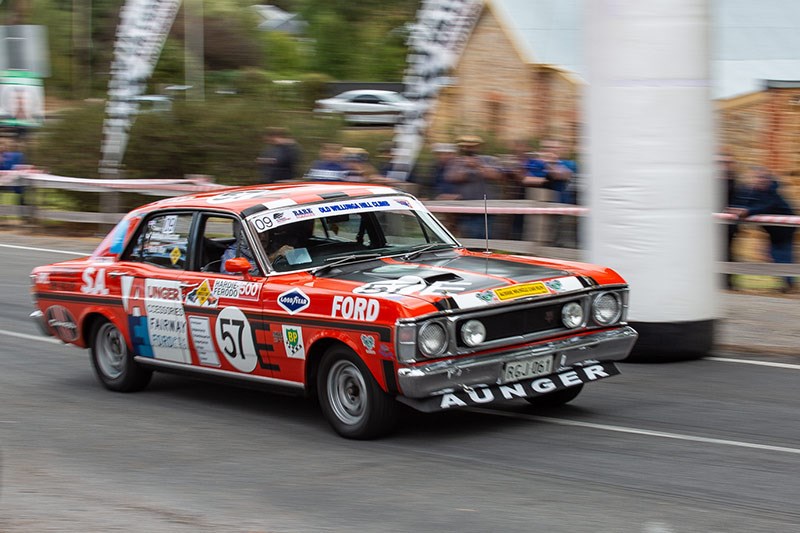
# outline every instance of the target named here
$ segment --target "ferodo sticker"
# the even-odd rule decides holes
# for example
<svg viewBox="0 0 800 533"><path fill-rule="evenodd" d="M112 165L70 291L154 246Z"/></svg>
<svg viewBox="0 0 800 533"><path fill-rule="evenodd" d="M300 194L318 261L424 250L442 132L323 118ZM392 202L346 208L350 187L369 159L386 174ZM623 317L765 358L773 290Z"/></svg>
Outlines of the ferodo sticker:
<svg viewBox="0 0 800 533"><path fill-rule="evenodd" d="M380 308L380 304L378 300L369 298L356 298L348 296L334 296L332 306L331 316L335 318L338 317L360 321L373 322L378 318Z"/></svg>
<svg viewBox="0 0 800 533"><path fill-rule="evenodd" d="M237 307L228 306L224 308L217 317L215 328L215 336L217 344L227 360L233 367L242 372L251 372L257 367L258 359L251 327L244 313Z"/></svg>
<svg viewBox="0 0 800 533"><path fill-rule="evenodd" d="M261 284L257 282L252 282L233 280L227 280L219 279L214 281L212 295L217 298L239 299L251 301L258 301L261 288Z"/></svg>
<svg viewBox="0 0 800 533"><path fill-rule="evenodd" d="M493 291L499 300L504 301L524 297L545 294L550 294L550 292L544 283L540 282L521 284L500 288Z"/></svg>
<svg viewBox="0 0 800 533"><path fill-rule="evenodd" d="M45 318L48 325L58 338L66 342L70 342L75 341L78 337L78 327L73 316L68 309L60 305L55 305L48 308L45 314Z"/></svg>

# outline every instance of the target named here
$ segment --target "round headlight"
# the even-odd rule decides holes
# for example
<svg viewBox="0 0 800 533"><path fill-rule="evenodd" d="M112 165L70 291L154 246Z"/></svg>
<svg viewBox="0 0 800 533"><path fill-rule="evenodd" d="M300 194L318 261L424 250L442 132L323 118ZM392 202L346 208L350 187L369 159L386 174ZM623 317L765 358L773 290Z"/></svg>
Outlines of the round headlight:
<svg viewBox="0 0 800 533"><path fill-rule="evenodd" d="M562 309L562 321L565 326L570 329L578 327L584 322L584 315L582 306L576 302L572 302L565 305Z"/></svg>
<svg viewBox="0 0 800 533"><path fill-rule="evenodd" d="M433 357L441 354L445 349L447 345L447 334L445 328L440 324L436 322L429 322L422 326L418 335L418 346L423 355L429 357Z"/></svg>
<svg viewBox="0 0 800 533"><path fill-rule="evenodd" d="M599 295L594 299L592 316L595 322L600 325L609 325L619 320L621 314L622 306L620 300L616 294L612 293L604 293Z"/></svg>
<svg viewBox="0 0 800 533"><path fill-rule="evenodd" d="M460 333L463 341L467 346L473 347L482 343L486 337L486 329L482 322L473 319L465 322L461 327Z"/></svg>

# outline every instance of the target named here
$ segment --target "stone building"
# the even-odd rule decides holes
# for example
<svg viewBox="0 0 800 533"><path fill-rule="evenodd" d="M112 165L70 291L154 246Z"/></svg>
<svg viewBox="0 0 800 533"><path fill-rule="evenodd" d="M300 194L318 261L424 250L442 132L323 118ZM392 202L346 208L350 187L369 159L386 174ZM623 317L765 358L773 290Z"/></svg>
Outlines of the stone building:
<svg viewBox="0 0 800 533"><path fill-rule="evenodd" d="M570 148L577 151L581 119L580 94L585 83L582 46L582 0L484 0L484 7L451 77L451 84L443 88L432 112L428 136L430 142L450 141L460 133L479 133L504 144L518 139L531 140L553 135L564 139ZM711 94L717 103L720 143L745 164L754 163L766 165L779 175L795 204L800 207L800 81L764 81L769 80L800 80L800 3L793 0L709 0L712 43Z"/></svg>

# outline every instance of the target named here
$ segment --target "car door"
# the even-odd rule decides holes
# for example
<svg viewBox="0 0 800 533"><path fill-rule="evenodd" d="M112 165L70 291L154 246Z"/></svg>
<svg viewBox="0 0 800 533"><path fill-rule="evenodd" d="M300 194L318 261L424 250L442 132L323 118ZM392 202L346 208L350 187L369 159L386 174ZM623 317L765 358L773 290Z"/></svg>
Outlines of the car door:
<svg viewBox="0 0 800 533"><path fill-rule="evenodd" d="M199 211L194 224L192 257L186 270L182 272L183 308L188 328L189 346L194 364L205 368L270 377L272 373L271 357L272 345L267 325L263 322L261 300L264 281L252 252L253 248L239 218L232 214ZM255 267L246 275L225 272L225 259L238 256L247 258Z"/></svg>
<svg viewBox="0 0 800 533"><path fill-rule="evenodd" d="M108 276L119 280L123 310L126 315L132 348L137 355L175 363L191 364L186 323L183 307L183 288L182 275L187 266L190 249L190 234L193 218L192 211L154 212L144 219L119 262L109 269Z"/></svg>
<svg viewBox="0 0 800 533"><path fill-rule="evenodd" d="M353 122L369 123L376 122L380 122L386 118L382 113L385 113L387 108L379 98L373 94L362 94L353 98L346 120Z"/></svg>

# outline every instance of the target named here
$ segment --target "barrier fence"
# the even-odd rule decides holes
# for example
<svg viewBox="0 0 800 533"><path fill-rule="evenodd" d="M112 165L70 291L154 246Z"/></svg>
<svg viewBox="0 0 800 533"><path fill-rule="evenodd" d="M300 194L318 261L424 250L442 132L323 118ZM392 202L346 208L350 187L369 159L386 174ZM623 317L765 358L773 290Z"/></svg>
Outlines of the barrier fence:
<svg viewBox="0 0 800 533"><path fill-rule="evenodd" d="M209 176L190 176L180 179L120 179L116 180L79 178L51 175L32 168L9 171L0 171L0 190L13 191L23 188L27 191L53 189L70 191L106 193L110 192L129 193L164 197L225 189L227 186L215 183ZM531 200L479 200L475 201L423 201L431 212L442 214L453 214L524 215L541 220L554 216L583 217L588 215L589 209L584 207ZM43 209L27 200L25 205L0 205L0 216L11 216L34 221L45 220L80 223L113 224L120 220L126 213L84 212ZM547 255L579 260L580 251L561 248L549 248L543 245L541 239L529 238L525 240L489 240L490 247L510 252ZM800 276L800 264L721 262L717 266L720 273L783 276L791 275ZM734 223L779 226L800 226L800 215L755 215L742 220L729 213L714 213L713 217L720 223L730 224ZM465 245L476 248L485 246L485 240L473 239L460 239Z"/></svg>

